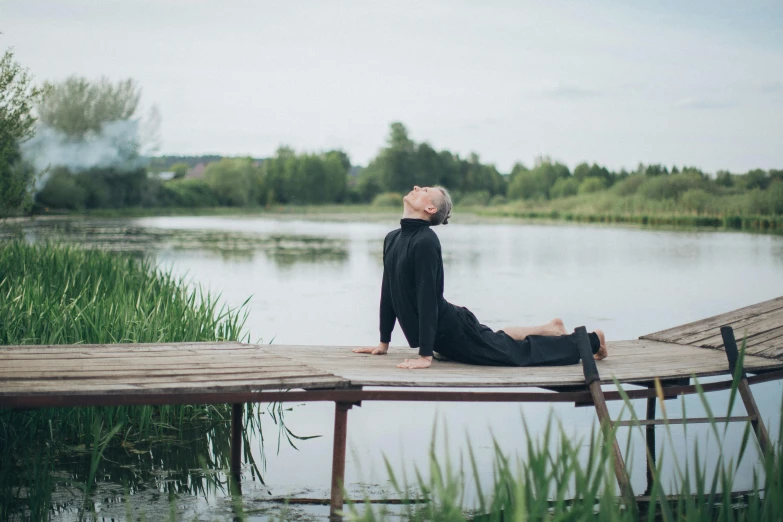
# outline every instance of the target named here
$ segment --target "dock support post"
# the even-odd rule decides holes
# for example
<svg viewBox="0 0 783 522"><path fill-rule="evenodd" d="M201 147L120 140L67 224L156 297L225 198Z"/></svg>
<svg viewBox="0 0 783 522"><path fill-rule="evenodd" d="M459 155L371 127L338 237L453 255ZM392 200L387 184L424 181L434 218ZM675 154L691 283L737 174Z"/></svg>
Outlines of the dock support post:
<svg viewBox="0 0 783 522"><path fill-rule="evenodd" d="M335 402L335 414L331 490L330 515L330 520L342 520L342 517L338 515L338 511L341 511L344 503L343 492L346 452L348 410L352 408L353 404L346 402Z"/></svg>
<svg viewBox="0 0 783 522"><path fill-rule="evenodd" d="M647 466L646 475L647 483L645 495L650 495L652 490L653 478L653 469L655 469L656 461L655 424L649 424L646 428ZM656 413L656 397L651 397L647 399L646 419L649 421L655 419Z"/></svg>
<svg viewBox="0 0 783 522"><path fill-rule="evenodd" d="M747 376L743 369L738 387L739 392L745 406L748 415L754 418L751 423L760 445L763 454L767 454L771 449L768 434L762 418L747 380ZM735 375L735 370L739 358L739 354L733 330L731 326L722 326L720 330L724 343L725 352L728 359L729 367L732 377Z"/></svg>
<svg viewBox="0 0 783 522"><path fill-rule="evenodd" d="M238 485L241 475L242 443L243 421L243 415L244 405L241 403L232 404L231 425L230 458L230 473Z"/></svg>
<svg viewBox="0 0 783 522"><path fill-rule="evenodd" d="M585 327L580 325L575 331L586 383L591 394L604 436L611 436L613 447L614 465L616 477L621 493L630 509L634 512L639 511L635 495L631 486L630 480L620 448L616 438L611 420L601 386L600 378Z"/></svg>

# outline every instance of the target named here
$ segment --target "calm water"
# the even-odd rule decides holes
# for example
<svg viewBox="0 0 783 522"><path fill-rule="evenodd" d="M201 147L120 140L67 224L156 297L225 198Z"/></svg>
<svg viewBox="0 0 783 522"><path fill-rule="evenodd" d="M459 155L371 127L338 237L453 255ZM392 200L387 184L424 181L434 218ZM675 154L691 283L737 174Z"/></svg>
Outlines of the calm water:
<svg viewBox="0 0 783 522"><path fill-rule="evenodd" d="M681 232L581 226L553 226L498 222L455 224L436 228L442 244L446 278L445 295L450 302L468 307L490 327L538 324L560 316L569 328L583 325L603 328L610 340L631 338L783 295L783 237L716 232ZM253 342L288 344L372 345L378 341L377 315L382 264L381 248L384 235L399 223L396 218L360 222L230 217L165 217L115 220L88 219L40 221L26 229L31 240L53 237L100 247L148 254L162 267L220 294L227 303L237 306L250 297L248 327ZM587 436L595 420L594 409L559 405L365 403L349 412L347 486L358 494L367 487L379 498L389 491L382 455L386 455L399 473L405 468L411 478L415 466L425 467L433 427L437 424L436 445L457 460L470 436L486 484L492 480L493 435L508 454L523 450L526 441L522 425L524 418L535 437L540 437L548 414L553 413L574 437ZM277 453L277 432L272 422L267 423L265 485L251 479L249 469L243 489L243 506L259 519L280 509L263 501L274 496L329 497L333 411L331 404L295 405L285 416L285 425L298 435L323 437L297 442L298 450L282 442ZM673 429L674 441L668 441L659 430L658 445L666 444L665 468L671 473L672 455L684 462L697 442L703 455L718 448L702 425ZM218 490L195 496L180 495L176 501L179 512L205 520L221 518L232 509L230 501ZM753 387L771 433L777 434L782 390L779 382ZM644 444L635 430L629 459L634 489L639 493L645 489ZM140 494L140 511L168 513L169 497L156 494L158 483L150 478L150 488ZM728 458L735 453L744 427L732 426L727 429L725 447ZM751 487L752 458L741 471L735 484L737 490ZM100 507L102 515L124 517L125 508L105 501ZM716 415L725 411L727 394L713 394L709 397ZM300 518L324 516L327 508L303 508L295 511ZM99 488L99 497L111 499L117 485L106 480ZM158 473L175 475L177 464L160 461ZM261 461L260 436L249 434L257 461ZM690 416L703 410L697 398L686 403ZM392 339L392 346L406 346L398 326ZM67 506L71 497L68 491L57 491L56 499ZM677 401L667 401L669 416L676 416L680 406ZM449 436L449 451L443 441L444 426ZM619 433L622 445L629 431ZM74 515L66 508L62 520Z"/></svg>

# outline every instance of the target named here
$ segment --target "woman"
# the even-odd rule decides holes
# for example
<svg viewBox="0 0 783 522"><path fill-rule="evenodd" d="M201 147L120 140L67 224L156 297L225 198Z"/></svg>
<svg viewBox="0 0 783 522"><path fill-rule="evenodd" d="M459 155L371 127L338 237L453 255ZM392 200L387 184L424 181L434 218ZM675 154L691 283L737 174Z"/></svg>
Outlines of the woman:
<svg viewBox="0 0 783 522"><path fill-rule="evenodd" d="M530 327L508 327L496 332L481 324L467 308L452 305L443 298L444 279L440 242L430 227L448 223L452 206L449 192L443 187L415 187L403 198L404 210L400 228L389 232L384 241L384 265L380 309L380 342L376 347L358 348L353 352L380 355L387 353L394 323L398 321L410 346L419 348L419 358L406 360L397 367L412 369L426 368L431 365L434 351L449 359L470 364L512 366L556 365L575 364L580 360L576 334L567 335L561 319L554 319L545 325ZM608 355L603 334L600 330L588 334L595 360L601 360Z"/></svg>

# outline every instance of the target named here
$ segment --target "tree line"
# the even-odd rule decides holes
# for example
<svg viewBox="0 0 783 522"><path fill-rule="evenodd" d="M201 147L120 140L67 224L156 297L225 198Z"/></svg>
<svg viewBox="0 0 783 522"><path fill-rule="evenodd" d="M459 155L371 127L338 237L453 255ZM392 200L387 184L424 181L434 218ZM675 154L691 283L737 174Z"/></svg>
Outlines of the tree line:
<svg viewBox="0 0 783 522"><path fill-rule="evenodd" d="M268 206L286 204L372 203L378 205L397 205L414 184L446 186L459 206L482 206L521 202L538 203L569 198L591 198L598 194L649 201L664 201L689 212L716 211L716 198L743 197L744 213L783 214L783 170L753 170L739 175L722 170L712 176L694 167L668 167L658 164L640 165L633 170L614 171L597 164L580 163L572 171L567 165L542 156L530 167L518 162L506 175L474 153L466 157L413 140L402 122L392 123L384 145L364 169L356 167L345 151L298 152L284 145L270 158L226 158L218 156L186 156L146 157L144 147L155 140L157 115L154 111L145 119L140 112L141 89L132 79L114 82L104 79L93 81L74 76L58 83L34 87L29 73L18 65L7 51L0 62L0 91L6 103L0 105L0 199L5 213L34 205L39 209L72 209L152 207ZM208 164L201 177L190 178L187 173L199 163ZM173 180L163 181L153 174L162 170L174 171Z"/></svg>

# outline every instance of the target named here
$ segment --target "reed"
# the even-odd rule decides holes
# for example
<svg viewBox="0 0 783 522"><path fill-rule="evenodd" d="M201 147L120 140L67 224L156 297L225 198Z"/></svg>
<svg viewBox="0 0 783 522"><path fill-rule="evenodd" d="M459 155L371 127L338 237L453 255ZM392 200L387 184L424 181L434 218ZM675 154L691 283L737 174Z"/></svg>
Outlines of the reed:
<svg viewBox="0 0 783 522"><path fill-rule="evenodd" d="M773 448L764 455L753 433L750 423L746 423L737 456L726 459L724 443L728 423L719 423L701 389L699 395L710 422L707 429L710 444L715 443L718 447L709 453L709 462L716 465L708 474L704 452L695 442L692 450L693 462L679 462L673 458L673 476L663 477L662 465L667 456L659 455L654 469L649 502L640 503L639 510L622 502L615 480L610 440L617 435L616 430L596 427L585 437L573 439L554 418L550 417L543 434L537 438L532 436L523 420L523 431L527 444L518 456L510 456L494 441L493 483L488 486L481 483L471 443L467 441L467 465L455 466L449 458L439 458L435 447L448 446L448 437L436 444L435 429L430 446L428 475L417 469L412 487L405 476L399 478L386 459L389 482L396 497L405 500L402 513L384 504L348 503L346 512L354 521L375 522L402 518L415 521L472 521L477 522L550 521L591 522L595 521L736 522L770 522L783 520L783 423ZM732 494L736 473L746 459L757 459L752 478L753 490L741 497ZM663 447L674 447L688 425L672 427L668 422L661 395L665 442ZM743 347L730 394L726 416L730 416L737 401L737 386L742 374ZM630 400L625 396L624 412L638 420ZM466 504L467 485L472 485L476 501ZM630 449L631 433L629 429L625 453ZM622 393L622 385L614 383Z"/></svg>
<svg viewBox="0 0 783 522"><path fill-rule="evenodd" d="M31 245L19 240L0 243L0 345L37 344L80 344L206 341L243 341L249 336L243 329L247 313L245 305L232 309L219 303L219 298L200 289L190 290L183 280L155 268L151 261L106 252L52 244ZM179 406L132 406L42 409L17 411L0 409L0 465L0 521L16 513L32 520L48 519L52 487L52 462L77 447L92 448L86 455L88 462L84 470L73 470L69 484L84 490L87 500L96 476L101 476L102 455L114 438L121 437L124 447L138 445L148 448L161 440L181 439L185 432L196 432L181 455L166 455L170 458L183 460L183 468L190 470L201 467L195 458L206 455L209 461L201 463L214 468L228 468L227 432L230 418L230 407L226 405L183 405ZM246 424L260 429L262 409L249 404L246 408ZM182 482L199 489L205 487L197 475L187 471ZM254 462L249 462L253 476L262 476ZM82 517L89 508L86 503L79 512ZM140 480L129 473L127 480Z"/></svg>

